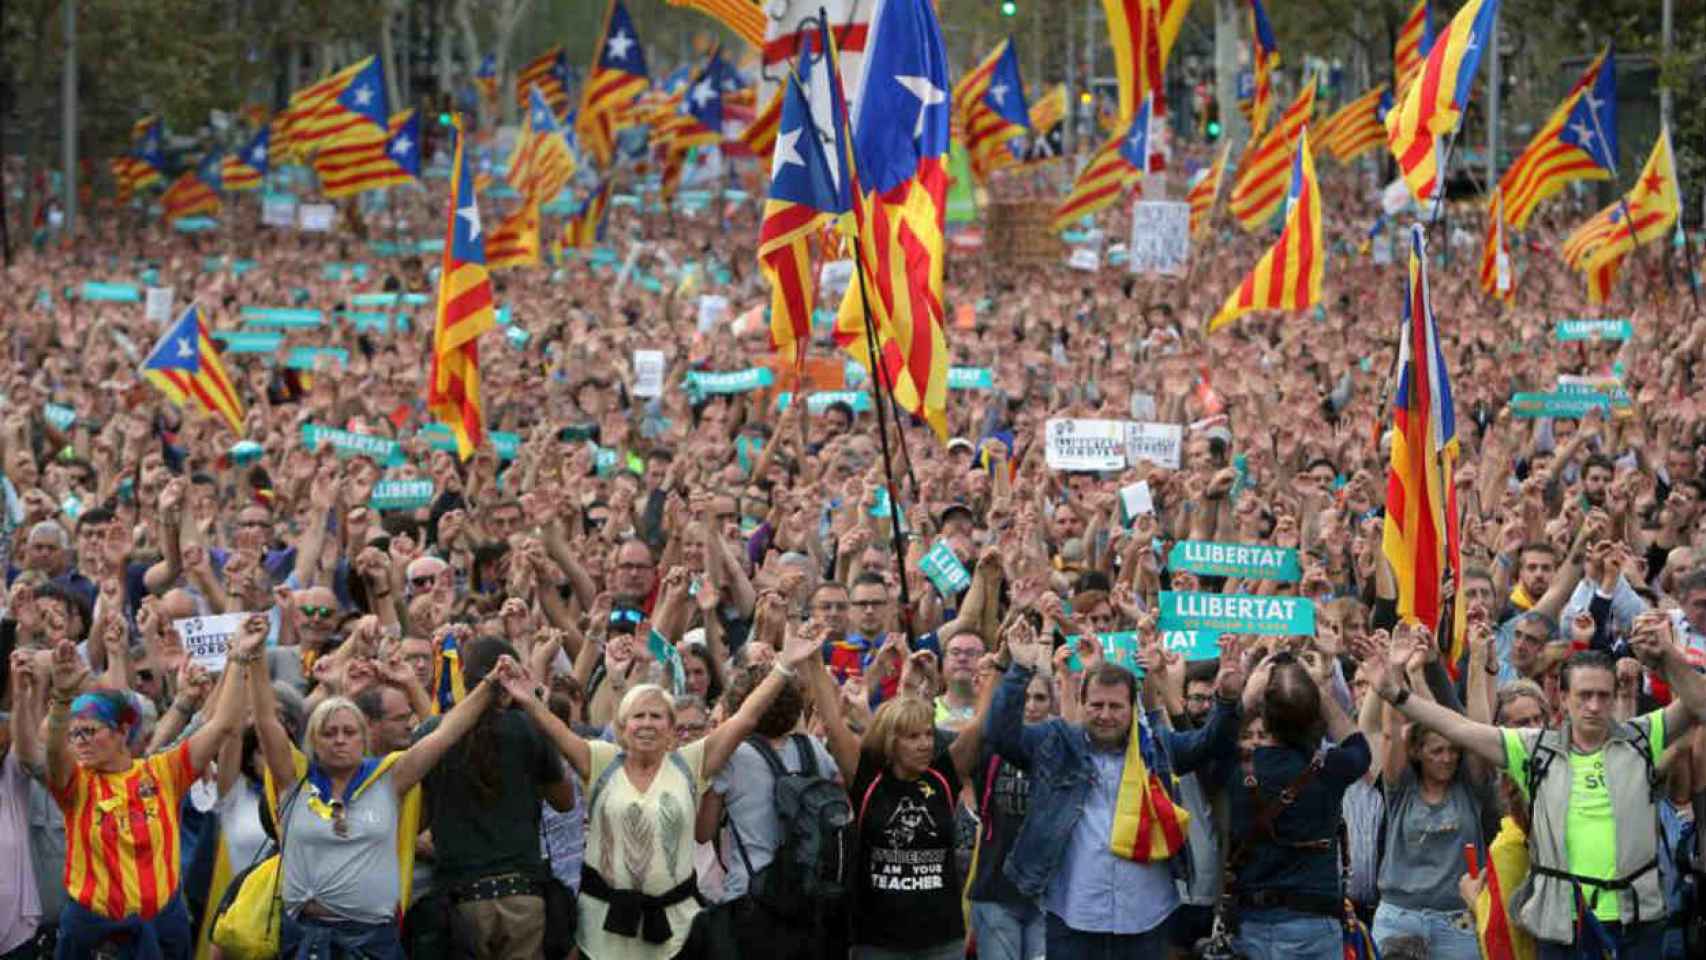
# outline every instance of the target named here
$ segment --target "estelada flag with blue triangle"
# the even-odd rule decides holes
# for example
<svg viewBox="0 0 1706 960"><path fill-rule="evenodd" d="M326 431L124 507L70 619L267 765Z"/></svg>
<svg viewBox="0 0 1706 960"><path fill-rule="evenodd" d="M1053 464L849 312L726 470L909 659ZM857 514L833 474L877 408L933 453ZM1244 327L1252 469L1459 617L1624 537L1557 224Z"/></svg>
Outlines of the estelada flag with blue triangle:
<svg viewBox="0 0 1706 960"><path fill-rule="evenodd" d="M465 141L460 116L454 120L456 133L448 218L439 283L427 401L429 411L456 436L459 457L465 461L484 442L485 432L478 363L478 336L496 326L493 292L485 261L481 217L465 155Z"/></svg>
<svg viewBox="0 0 1706 960"><path fill-rule="evenodd" d="M608 166L614 154L617 112L626 107L649 86L649 77L644 52L627 9L619 0L611 0L597 53L583 86L576 131L582 145L600 167Z"/></svg>
<svg viewBox="0 0 1706 960"><path fill-rule="evenodd" d="M928 422L940 438L946 439L947 352L942 301L950 129L947 57L931 0L880 0L872 17L871 39L865 52L862 82L851 111L855 222L864 282L850 284L838 312L834 339L870 372L873 368L865 338L866 323L873 325L881 376L902 408Z"/></svg>
<svg viewBox="0 0 1706 960"><path fill-rule="evenodd" d="M270 127L262 126L253 138L240 150L226 156L221 163L220 176L225 190L242 191L257 189L261 186L269 168Z"/></svg>
<svg viewBox="0 0 1706 960"><path fill-rule="evenodd" d="M164 333L143 361L140 370L144 378L162 392L173 403L181 409L192 402L206 412L220 416L237 436L243 433L244 407L222 364L197 306L191 305Z"/></svg>

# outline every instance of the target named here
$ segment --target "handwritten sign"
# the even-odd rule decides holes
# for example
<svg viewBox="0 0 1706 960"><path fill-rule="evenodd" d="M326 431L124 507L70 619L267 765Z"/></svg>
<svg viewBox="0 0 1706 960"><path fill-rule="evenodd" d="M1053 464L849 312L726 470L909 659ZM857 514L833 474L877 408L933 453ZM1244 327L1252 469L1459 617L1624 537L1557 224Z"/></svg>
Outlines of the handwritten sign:
<svg viewBox="0 0 1706 960"><path fill-rule="evenodd" d="M1175 545L1168 558L1168 568L1206 575L1294 582L1301 578L1298 550L1258 545L1186 540Z"/></svg>
<svg viewBox="0 0 1706 960"><path fill-rule="evenodd" d="M303 232L329 232L332 228L337 208L330 204L302 204L298 209L298 227Z"/></svg>
<svg viewBox="0 0 1706 960"><path fill-rule="evenodd" d="M944 541L938 540L920 560L920 569L944 597L954 597L971 586L971 575Z"/></svg>
<svg viewBox="0 0 1706 960"><path fill-rule="evenodd" d="M1126 464L1126 425L1123 421L1056 418L1048 421L1046 427L1045 463L1052 469L1086 471L1121 470Z"/></svg>
<svg viewBox="0 0 1706 960"><path fill-rule="evenodd" d="M147 288L145 298L145 318L150 321L158 323L165 323L173 319L172 314L175 291L173 287L156 287L152 286Z"/></svg>
<svg viewBox="0 0 1706 960"><path fill-rule="evenodd" d="M1183 427L1177 423L1125 423L1125 455L1129 463L1147 462L1170 469L1179 470L1181 463L1183 440Z"/></svg>
<svg viewBox="0 0 1706 960"><path fill-rule="evenodd" d="M634 350L632 362L634 375L634 394L639 397L651 398L661 395L663 389L666 369L666 360L663 352L658 350Z"/></svg>
<svg viewBox="0 0 1706 960"><path fill-rule="evenodd" d="M221 672L225 666L231 642L238 632L242 621L248 617L249 613L237 612L201 617L193 617L174 620L173 625L181 638L184 650L191 661L212 673Z"/></svg>
<svg viewBox="0 0 1706 960"><path fill-rule="evenodd" d="M1159 627L1163 630L1192 630L1222 633L1286 636L1293 635L1313 635L1315 628L1314 602L1307 598L1274 595L1268 596L1161 591L1159 607Z"/></svg>
<svg viewBox="0 0 1706 960"><path fill-rule="evenodd" d="M1190 253L1189 217L1189 203L1166 201L1140 201L1133 204L1131 233L1126 253L1128 268L1132 273L1180 276L1184 274Z"/></svg>

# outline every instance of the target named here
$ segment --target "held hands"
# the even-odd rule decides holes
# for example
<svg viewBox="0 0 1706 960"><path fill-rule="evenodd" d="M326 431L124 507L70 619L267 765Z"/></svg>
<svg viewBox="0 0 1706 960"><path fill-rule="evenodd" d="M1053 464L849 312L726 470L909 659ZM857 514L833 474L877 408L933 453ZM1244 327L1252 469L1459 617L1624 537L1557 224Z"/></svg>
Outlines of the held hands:
<svg viewBox="0 0 1706 960"><path fill-rule="evenodd" d="M51 690L56 699L68 701L74 697L82 688L89 675L88 667L79 658L74 644L70 640L60 639L54 647L51 662Z"/></svg>

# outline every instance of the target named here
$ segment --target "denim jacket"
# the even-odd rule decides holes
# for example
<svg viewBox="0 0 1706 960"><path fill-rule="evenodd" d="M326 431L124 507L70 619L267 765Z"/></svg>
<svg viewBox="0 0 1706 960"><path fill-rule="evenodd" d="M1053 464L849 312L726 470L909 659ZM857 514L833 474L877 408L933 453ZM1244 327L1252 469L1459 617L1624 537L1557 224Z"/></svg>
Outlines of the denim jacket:
<svg viewBox="0 0 1706 960"><path fill-rule="evenodd" d="M1003 676L986 721L985 736L990 746L1007 761L1026 771L1031 780L1029 812L1008 856L1004 872L1025 896L1042 897L1063 863L1068 844L1090 790L1093 748L1085 729L1055 717L1034 725L1023 724L1024 693L1033 671L1015 664ZM1159 743L1153 772L1174 792L1173 773L1189 773L1221 757L1232 757L1237 744L1238 706L1217 700L1204 727L1183 733L1146 723L1143 734ZM1177 878L1188 869L1188 856L1176 856L1169 861Z"/></svg>

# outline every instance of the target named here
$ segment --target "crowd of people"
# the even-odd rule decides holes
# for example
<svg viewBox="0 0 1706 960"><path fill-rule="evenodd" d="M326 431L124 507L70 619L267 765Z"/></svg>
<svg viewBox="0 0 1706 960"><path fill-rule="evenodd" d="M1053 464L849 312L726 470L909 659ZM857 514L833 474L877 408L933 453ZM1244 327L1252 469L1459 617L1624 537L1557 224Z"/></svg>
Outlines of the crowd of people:
<svg viewBox="0 0 1706 960"><path fill-rule="evenodd" d="M1366 244L1379 200L1361 171L1329 169L1327 303L1313 314L1257 315L1209 336L1204 322L1268 241L1223 222L1199 239L1183 280L952 249L945 299L953 364L991 370L987 387L950 393L947 441L870 403L780 404L775 389L723 394L690 389L691 374L765 364L765 326L731 319L769 297L752 262L759 208L750 201L677 212L614 204L600 255L495 274L508 324L481 343L487 427L515 439L461 462L424 432L435 257L379 257L354 214L329 235L262 228L250 200L229 199L216 232L180 235L125 209L92 216L75 239L17 251L6 270L0 542L7 573L0 661L9 720L0 737L0 957L247 957L214 932L267 873L282 957L890 958L1342 957L1347 942L1376 944L1387 958L1564 957L1598 936L1630 959L1704 955L1700 817L1706 816L1706 322L1658 248L1634 256L1613 302L1631 338L1558 342L1556 319L1598 315L1554 247L1591 198L1551 200L1516 253L1517 302L1504 308L1477 289L1474 207L1454 205L1434 237L1431 289L1456 403L1464 652L1453 660L1453 629L1401 621L1382 535L1390 383L1404 272ZM145 272L220 330L238 330L245 306L320 309L323 326L288 330L276 352L223 355L246 412L242 439L201 410L176 408L138 377L138 357L160 334L140 305L78 298L84 281L138 281ZM1313 631L1179 646L1156 620L1162 590L1295 597L1314 604ZM1062 416L1182 424L1183 463L1087 473L1049 467L1044 424ZM1207 575L1168 561L1184 540L1285 547L1301 561L1293 580ZM1612 411L1529 419L1512 412L1513 392L1553 390L1560 374L1617 380ZM368 215L375 238L441 230L445 184L429 180ZM407 325L362 329L341 315L359 292L426 293ZM636 390L635 350L668 358L660 395ZM394 480L431 480L431 498L399 507L373 493ZM940 544L965 568L963 583L927 575L923 558ZM223 654L201 643L206 617L237 614ZM346 359L291 368L295 346L343 348ZM333 443L306 427L361 433L397 446ZM1142 480L1151 503L1133 512L1119 492ZM808 354L841 363L823 326ZM733 307L703 322L702 293ZM1206 160L1181 147L1175 172Z"/></svg>

